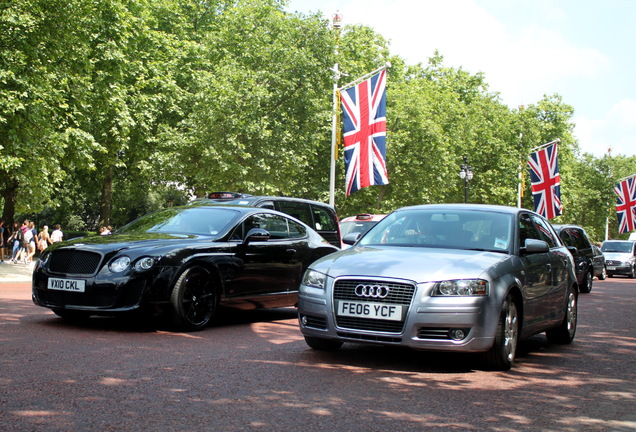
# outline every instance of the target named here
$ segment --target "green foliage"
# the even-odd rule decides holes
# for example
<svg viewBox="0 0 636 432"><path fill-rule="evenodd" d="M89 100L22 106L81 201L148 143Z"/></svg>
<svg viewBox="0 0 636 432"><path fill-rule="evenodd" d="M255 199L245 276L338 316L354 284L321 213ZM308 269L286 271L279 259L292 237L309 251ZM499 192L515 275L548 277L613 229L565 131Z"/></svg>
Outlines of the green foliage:
<svg viewBox="0 0 636 432"><path fill-rule="evenodd" d="M341 217L362 212L385 213L403 205L464 201L464 183L457 174L465 156L475 175L469 186L469 202L516 205L519 169L524 173L522 206L533 208L526 160L534 147L558 138L564 211L554 222L582 224L595 241L603 240L608 219L610 236L617 237L613 187L618 179L636 173L636 158L581 155L573 131L573 109L557 95L546 96L535 104L510 110L488 86L485 76L444 65L443 57L436 53L427 64L410 65L391 53L386 38L367 27L355 25L336 31L318 14L306 16L283 12L284 0L105 0L11 0L0 5L0 194L4 220L11 221L16 214L35 216L37 221L92 232L101 224L120 226L151 210L182 204L195 194L219 190L304 197L324 201L328 200L334 63L345 73L338 83L339 87L391 61L387 84L387 157L390 185L365 188L345 199L342 151L337 161L336 206Z"/></svg>

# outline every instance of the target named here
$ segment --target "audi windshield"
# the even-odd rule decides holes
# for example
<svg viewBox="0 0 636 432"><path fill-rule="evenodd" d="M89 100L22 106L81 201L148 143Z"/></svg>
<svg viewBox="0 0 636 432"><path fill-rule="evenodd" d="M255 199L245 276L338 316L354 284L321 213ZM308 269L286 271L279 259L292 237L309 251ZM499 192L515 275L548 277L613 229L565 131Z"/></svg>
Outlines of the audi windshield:
<svg viewBox="0 0 636 432"><path fill-rule="evenodd" d="M413 246L460 249L480 249L498 252L508 252L511 246L513 219L509 214L494 212L478 212L462 210L450 211L429 210L425 211L413 209L392 213L377 224L358 242L358 246L370 246L374 245L391 246Z"/></svg>

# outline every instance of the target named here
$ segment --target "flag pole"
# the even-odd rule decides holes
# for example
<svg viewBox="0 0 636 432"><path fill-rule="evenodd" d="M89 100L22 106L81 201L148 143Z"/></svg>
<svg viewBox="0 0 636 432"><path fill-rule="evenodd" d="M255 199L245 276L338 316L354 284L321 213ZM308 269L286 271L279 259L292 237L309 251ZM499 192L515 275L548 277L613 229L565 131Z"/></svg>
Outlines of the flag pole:
<svg viewBox="0 0 636 432"><path fill-rule="evenodd" d="M342 15L337 11L332 18L332 24L333 28L336 33L335 46L335 56L336 62L332 70L334 74L333 77L334 82L333 84L332 127L331 152L330 162L330 181L329 204L330 206L335 207L335 178L336 166L337 126L338 100L337 96L338 92L338 84L341 74L337 60L338 55L340 31L342 23Z"/></svg>
<svg viewBox="0 0 636 432"><path fill-rule="evenodd" d="M347 89L356 85L363 81L388 68L391 67L391 63L387 62L386 64L353 81L339 88L340 91Z"/></svg>
<svg viewBox="0 0 636 432"><path fill-rule="evenodd" d="M619 183L630 178L635 177L636 177L636 174L632 174L632 175L622 178L618 180Z"/></svg>
<svg viewBox="0 0 636 432"><path fill-rule="evenodd" d="M521 208L522 202L522 196L523 174L523 160L520 160L519 167L518 175L517 206L519 208ZM519 145L520 149L521 149L523 133L521 132L519 135ZM520 157L521 155L521 150L520 151Z"/></svg>
<svg viewBox="0 0 636 432"><path fill-rule="evenodd" d="M531 152L534 152L541 149L549 146L556 143L560 143L561 140L558 137L557 139L547 143L541 145L532 149L531 148Z"/></svg>

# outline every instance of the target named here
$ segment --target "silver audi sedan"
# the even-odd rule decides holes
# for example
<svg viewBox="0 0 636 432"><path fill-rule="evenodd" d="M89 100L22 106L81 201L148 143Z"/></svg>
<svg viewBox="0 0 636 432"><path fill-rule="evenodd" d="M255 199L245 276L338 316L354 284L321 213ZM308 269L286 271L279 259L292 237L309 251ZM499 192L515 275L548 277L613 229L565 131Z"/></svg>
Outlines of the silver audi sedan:
<svg viewBox="0 0 636 432"><path fill-rule="evenodd" d="M298 307L300 327L308 346L318 350L337 350L345 342L408 346L414 349L482 353L487 369L508 370L513 366L518 340L544 331L551 343L568 344L574 339L577 321L577 291L572 257L546 219L531 211L513 207L461 204L442 204L406 207L391 213L360 238L346 237L344 241L355 244L351 248L328 255L311 264L305 273L299 291Z"/></svg>

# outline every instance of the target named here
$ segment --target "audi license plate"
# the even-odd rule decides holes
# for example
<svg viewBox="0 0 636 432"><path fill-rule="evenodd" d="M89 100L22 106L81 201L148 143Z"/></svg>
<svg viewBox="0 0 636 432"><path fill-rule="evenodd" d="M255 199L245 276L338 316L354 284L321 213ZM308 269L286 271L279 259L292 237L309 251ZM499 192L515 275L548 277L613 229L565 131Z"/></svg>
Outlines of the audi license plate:
<svg viewBox="0 0 636 432"><path fill-rule="evenodd" d="M337 315L362 318L367 318L388 320L395 321L401 321L402 317L402 306L382 303L346 301L338 301L337 306Z"/></svg>
<svg viewBox="0 0 636 432"><path fill-rule="evenodd" d="M616 270L616 267L612 266L608 266L607 269L608 270Z"/></svg>
<svg viewBox="0 0 636 432"><path fill-rule="evenodd" d="M48 283L48 289L52 290L56 290L76 292L85 292L85 281L83 280L66 279L60 278L49 278Z"/></svg>

